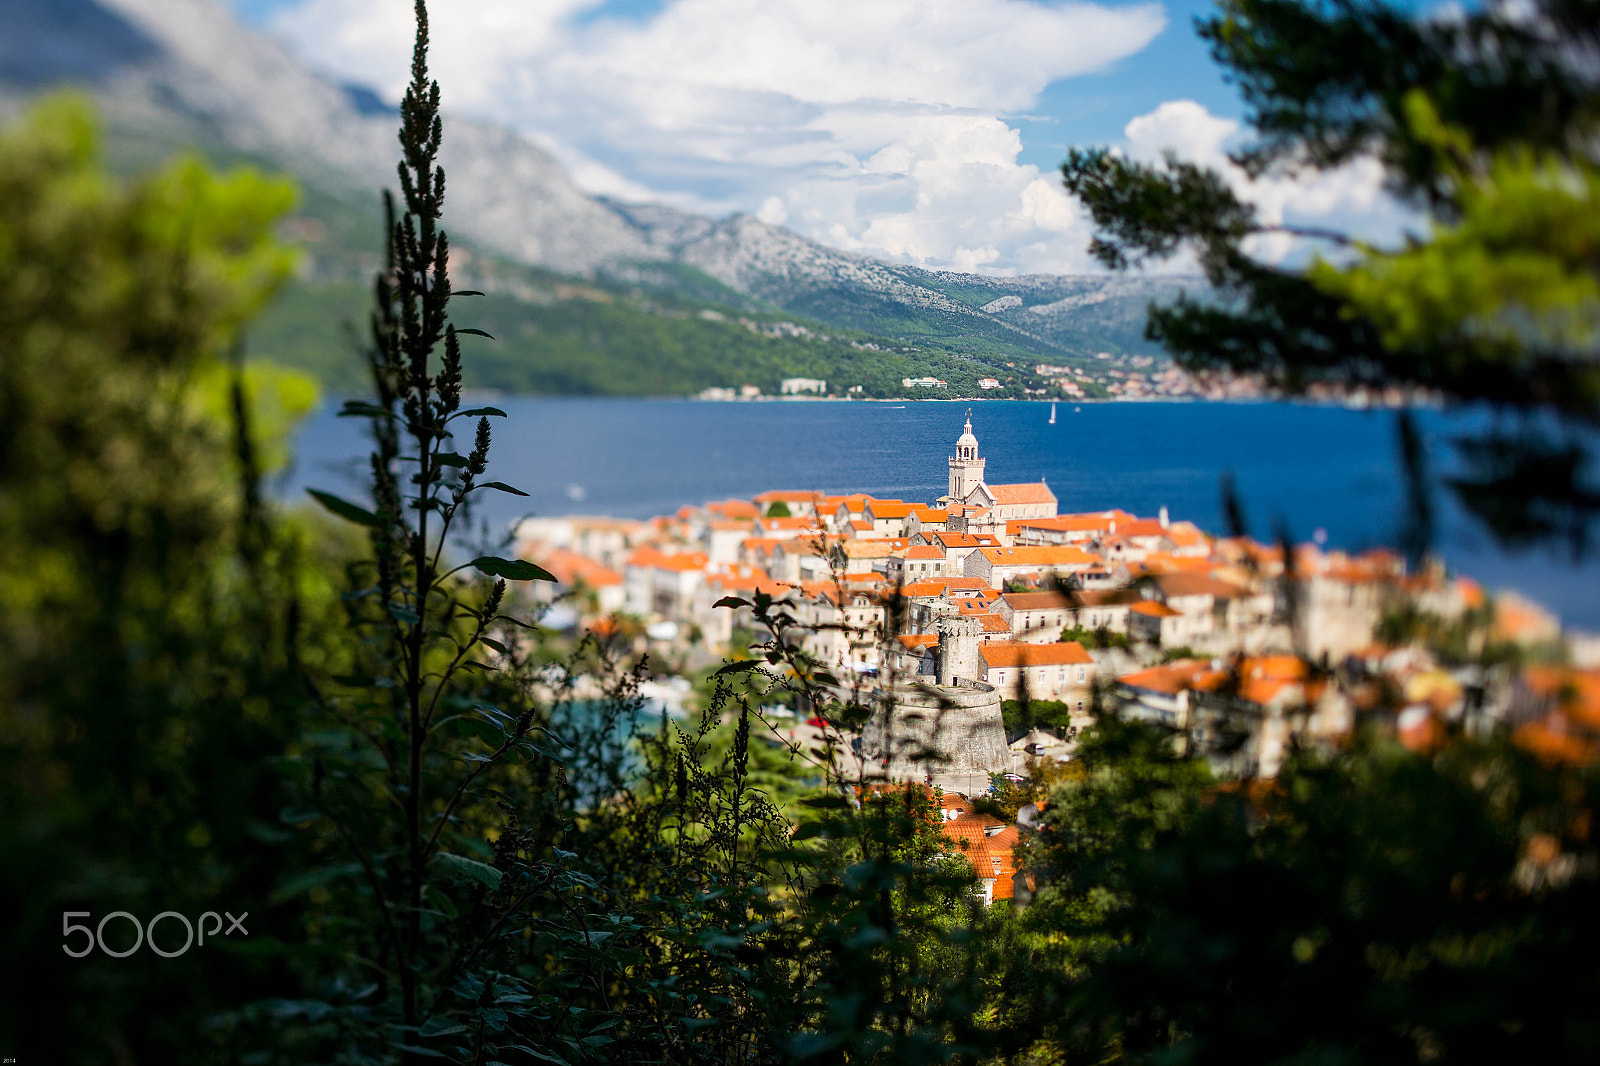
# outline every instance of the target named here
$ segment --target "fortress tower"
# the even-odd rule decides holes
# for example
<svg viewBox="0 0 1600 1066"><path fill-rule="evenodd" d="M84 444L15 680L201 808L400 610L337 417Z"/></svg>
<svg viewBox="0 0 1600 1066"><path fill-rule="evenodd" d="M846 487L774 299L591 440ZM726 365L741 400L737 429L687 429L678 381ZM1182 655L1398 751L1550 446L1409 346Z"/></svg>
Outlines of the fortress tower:
<svg viewBox="0 0 1600 1066"><path fill-rule="evenodd" d="M969 682L978 682L983 672L979 665L979 644L981 625L975 617L948 616L938 620L935 628L939 638L937 658L939 685L944 686L957 686L963 678Z"/></svg>
<svg viewBox="0 0 1600 1066"><path fill-rule="evenodd" d="M969 410L963 434L958 438L955 455L949 459L949 490L948 495L951 500L966 500L972 491L984 482L985 460L978 456L978 441L973 434Z"/></svg>
<svg viewBox="0 0 1600 1066"><path fill-rule="evenodd" d="M963 791L987 782L987 774L1010 769L999 695L994 687L980 680L983 675L979 651L981 624L974 618L950 616L939 619L936 629L939 638L935 672L896 680L892 688L880 694L880 703L865 728L862 740L863 751L890 780L920 781L930 777L939 785Z"/></svg>

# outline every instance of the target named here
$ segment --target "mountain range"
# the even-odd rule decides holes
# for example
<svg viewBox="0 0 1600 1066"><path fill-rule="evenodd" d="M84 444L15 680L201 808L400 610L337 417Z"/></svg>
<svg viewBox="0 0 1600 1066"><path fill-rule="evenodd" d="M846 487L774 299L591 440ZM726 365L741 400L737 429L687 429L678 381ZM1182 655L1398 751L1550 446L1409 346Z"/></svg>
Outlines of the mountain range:
<svg viewBox="0 0 1600 1066"><path fill-rule="evenodd" d="M502 342L477 368L475 384L517 391L612 393L682 392L749 382L771 391L782 376L803 375L862 384L869 395L897 395L901 378L932 374L968 391L980 376L999 376L1015 394L1032 365L1157 353L1141 336L1146 307L1199 279L1097 275L997 277L927 270L834 249L743 213L716 220L659 205L626 204L584 193L549 153L520 133L448 115L441 161L450 179L446 219L457 253L452 265L459 282L491 294L472 311ZM31 96L64 83L91 94L103 114L110 163L134 173L181 148L197 149L219 164L249 163L296 176L303 202L284 232L306 248L305 270L254 331L253 352L314 371L335 388L357 387L359 368L341 323L359 320L381 240L377 188L394 184L396 114L368 88L340 85L307 69L271 36L241 25L221 0L6 0L0 20L0 112L15 114Z"/></svg>

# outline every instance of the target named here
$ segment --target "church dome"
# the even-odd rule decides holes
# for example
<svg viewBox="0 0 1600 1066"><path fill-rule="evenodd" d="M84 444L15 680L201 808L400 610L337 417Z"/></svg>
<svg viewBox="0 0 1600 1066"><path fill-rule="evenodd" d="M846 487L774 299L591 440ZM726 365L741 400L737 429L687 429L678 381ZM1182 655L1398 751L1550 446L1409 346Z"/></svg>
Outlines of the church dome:
<svg viewBox="0 0 1600 1066"><path fill-rule="evenodd" d="M972 431L970 417L966 420L964 432L957 442L957 448L969 447L975 450L978 446L978 442Z"/></svg>

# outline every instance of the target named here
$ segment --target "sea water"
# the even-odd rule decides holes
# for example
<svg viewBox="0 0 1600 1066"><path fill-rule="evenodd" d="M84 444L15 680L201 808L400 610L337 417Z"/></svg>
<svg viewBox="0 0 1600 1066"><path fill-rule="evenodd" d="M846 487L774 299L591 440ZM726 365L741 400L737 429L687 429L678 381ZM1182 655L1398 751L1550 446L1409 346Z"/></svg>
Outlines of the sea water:
<svg viewBox="0 0 1600 1066"><path fill-rule="evenodd" d="M1231 474L1252 535L1270 540L1281 525L1295 538L1353 550L1396 542L1406 507L1394 412L1291 403L1058 403L1056 424L1050 425L1048 402L705 402L677 399L514 398L490 400L510 417L495 419L490 478L528 491L527 499L487 490L479 514L501 528L521 515L589 514L644 518L711 500L750 496L769 489L868 494L931 503L947 491L947 462L969 410L989 483L1047 481L1064 512L1120 508L1148 517L1167 507L1173 520L1190 519L1209 531L1223 532L1220 479ZM1568 626L1600 630L1600 560L1574 561L1559 546L1528 551L1503 549L1457 505L1441 482L1454 461L1449 438L1486 423L1485 413L1416 411L1435 478L1438 552L1450 566L1494 588L1512 587L1553 609ZM296 460L278 484L285 498L303 498L307 486L358 496L366 448L364 419L338 419L332 402L307 420L296 440ZM464 424L463 453L470 444L471 429Z"/></svg>

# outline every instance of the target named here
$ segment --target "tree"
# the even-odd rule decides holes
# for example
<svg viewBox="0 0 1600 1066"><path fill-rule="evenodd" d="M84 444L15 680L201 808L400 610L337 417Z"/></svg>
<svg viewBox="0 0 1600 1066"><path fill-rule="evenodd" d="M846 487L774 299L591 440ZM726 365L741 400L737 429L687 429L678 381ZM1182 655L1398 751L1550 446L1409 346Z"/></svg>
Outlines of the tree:
<svg viewBox="0 0 1600 1066"><path fill-rule="evenodd" d="M787 503L782 500L776 500L770 504L765 514L767 518L787 518L792 517L792 513Z"/></svg>
<svg viewBox="0 0 1600 1066"><path fill-rule="evenodd" d="M1460 446L1466 472L1452 484L1467 507L1510 542L1562 537L1581 552L1600 503L1583 434L1600 423L1600 327L1592 202L1596 186L1596 124L1600 119L1600 9L1593 0L1539 0L1531 5L1494 4L1421 20L1372 0L1226 0L1198 29L1242 90L1257 140L1234 157L1248 174L1293 173L1372 156L1384 166L1390 191L1427 217L1431 231L1388 253L1336 233L1265 225L1218 173L1170 157L1161 167L1135 163L1105 150L1073 151L1062 168L1067 188L1085 203L1099 229L1090 249L1107 266L1124 269L1191 249L1220 297L1152 308L1146 330L1188 368L1257 371L1293 391L1321 381L1340 387L1414 385L1458 401L1494 404L1510 417ZM1308 268L1265 264L1246 252L1248 238L1283 231L1343 252ZM1406 414L1400 416L1407 472L1421 500L1422 457Z"/></svg>
<svg viewBox="0 0 1600 1066"><path fill-rule="evenodd" d="M1172 764L1153 789L1151 770L1164 762L1158 752L1125 752L1109 765L1097 759L1105 740L1092 739L1082 782L1057 792L1032 858L1050 883L1031 922L1058 915L1078 924L1079 970L1041 981L1043 1033L1091 1052L1114 1046L1130 1061L1281 1062L1578 1061L1600 1051L1600 1029L1577 989L1592 987L1600 928L1591 905L1596 860L1589 826L1596 797L1593 771L1540 763L1510 744L1458 741L1432 758L1366 734L1335 756L1298 754L1276 781L1213 788L1175 787Z"/></svg>
<svg viewBox="0 0 1600 1066"><path fill-rule="evenodd" d="M63 953L63 912L88 912L91 925L119 910L144 923L169 910L193 921L206 911L256 912L244 925L258 944L271 941L278 918L293 920L293 903L268 916L260 905L293 849L262 813L284 804L271 760L282 752L289 727L271 708L299 697L295 658L314 654L332 589L311 567L305 527L268 529L257 481L284 458L286 431L316 398L310 381L263 366L241 367L236 356L246 323L293 270L294 254L272 232L296 198L290 183L245 169L223 175L186 156L126 184L105 174L94 116L76 97L51 97L0 141L0 484L0 875L0 903L7 916L0 965L0 1043L22 1059L75 1061L229 1061L202 1023L211 1011L274 988L277 960L209 945L160 959L148 945L127 958ZM107 944L119 951L135 941L124 918L106 925ZM181 923L168 918L156 932L167 951L182 943Z"/></svg>

